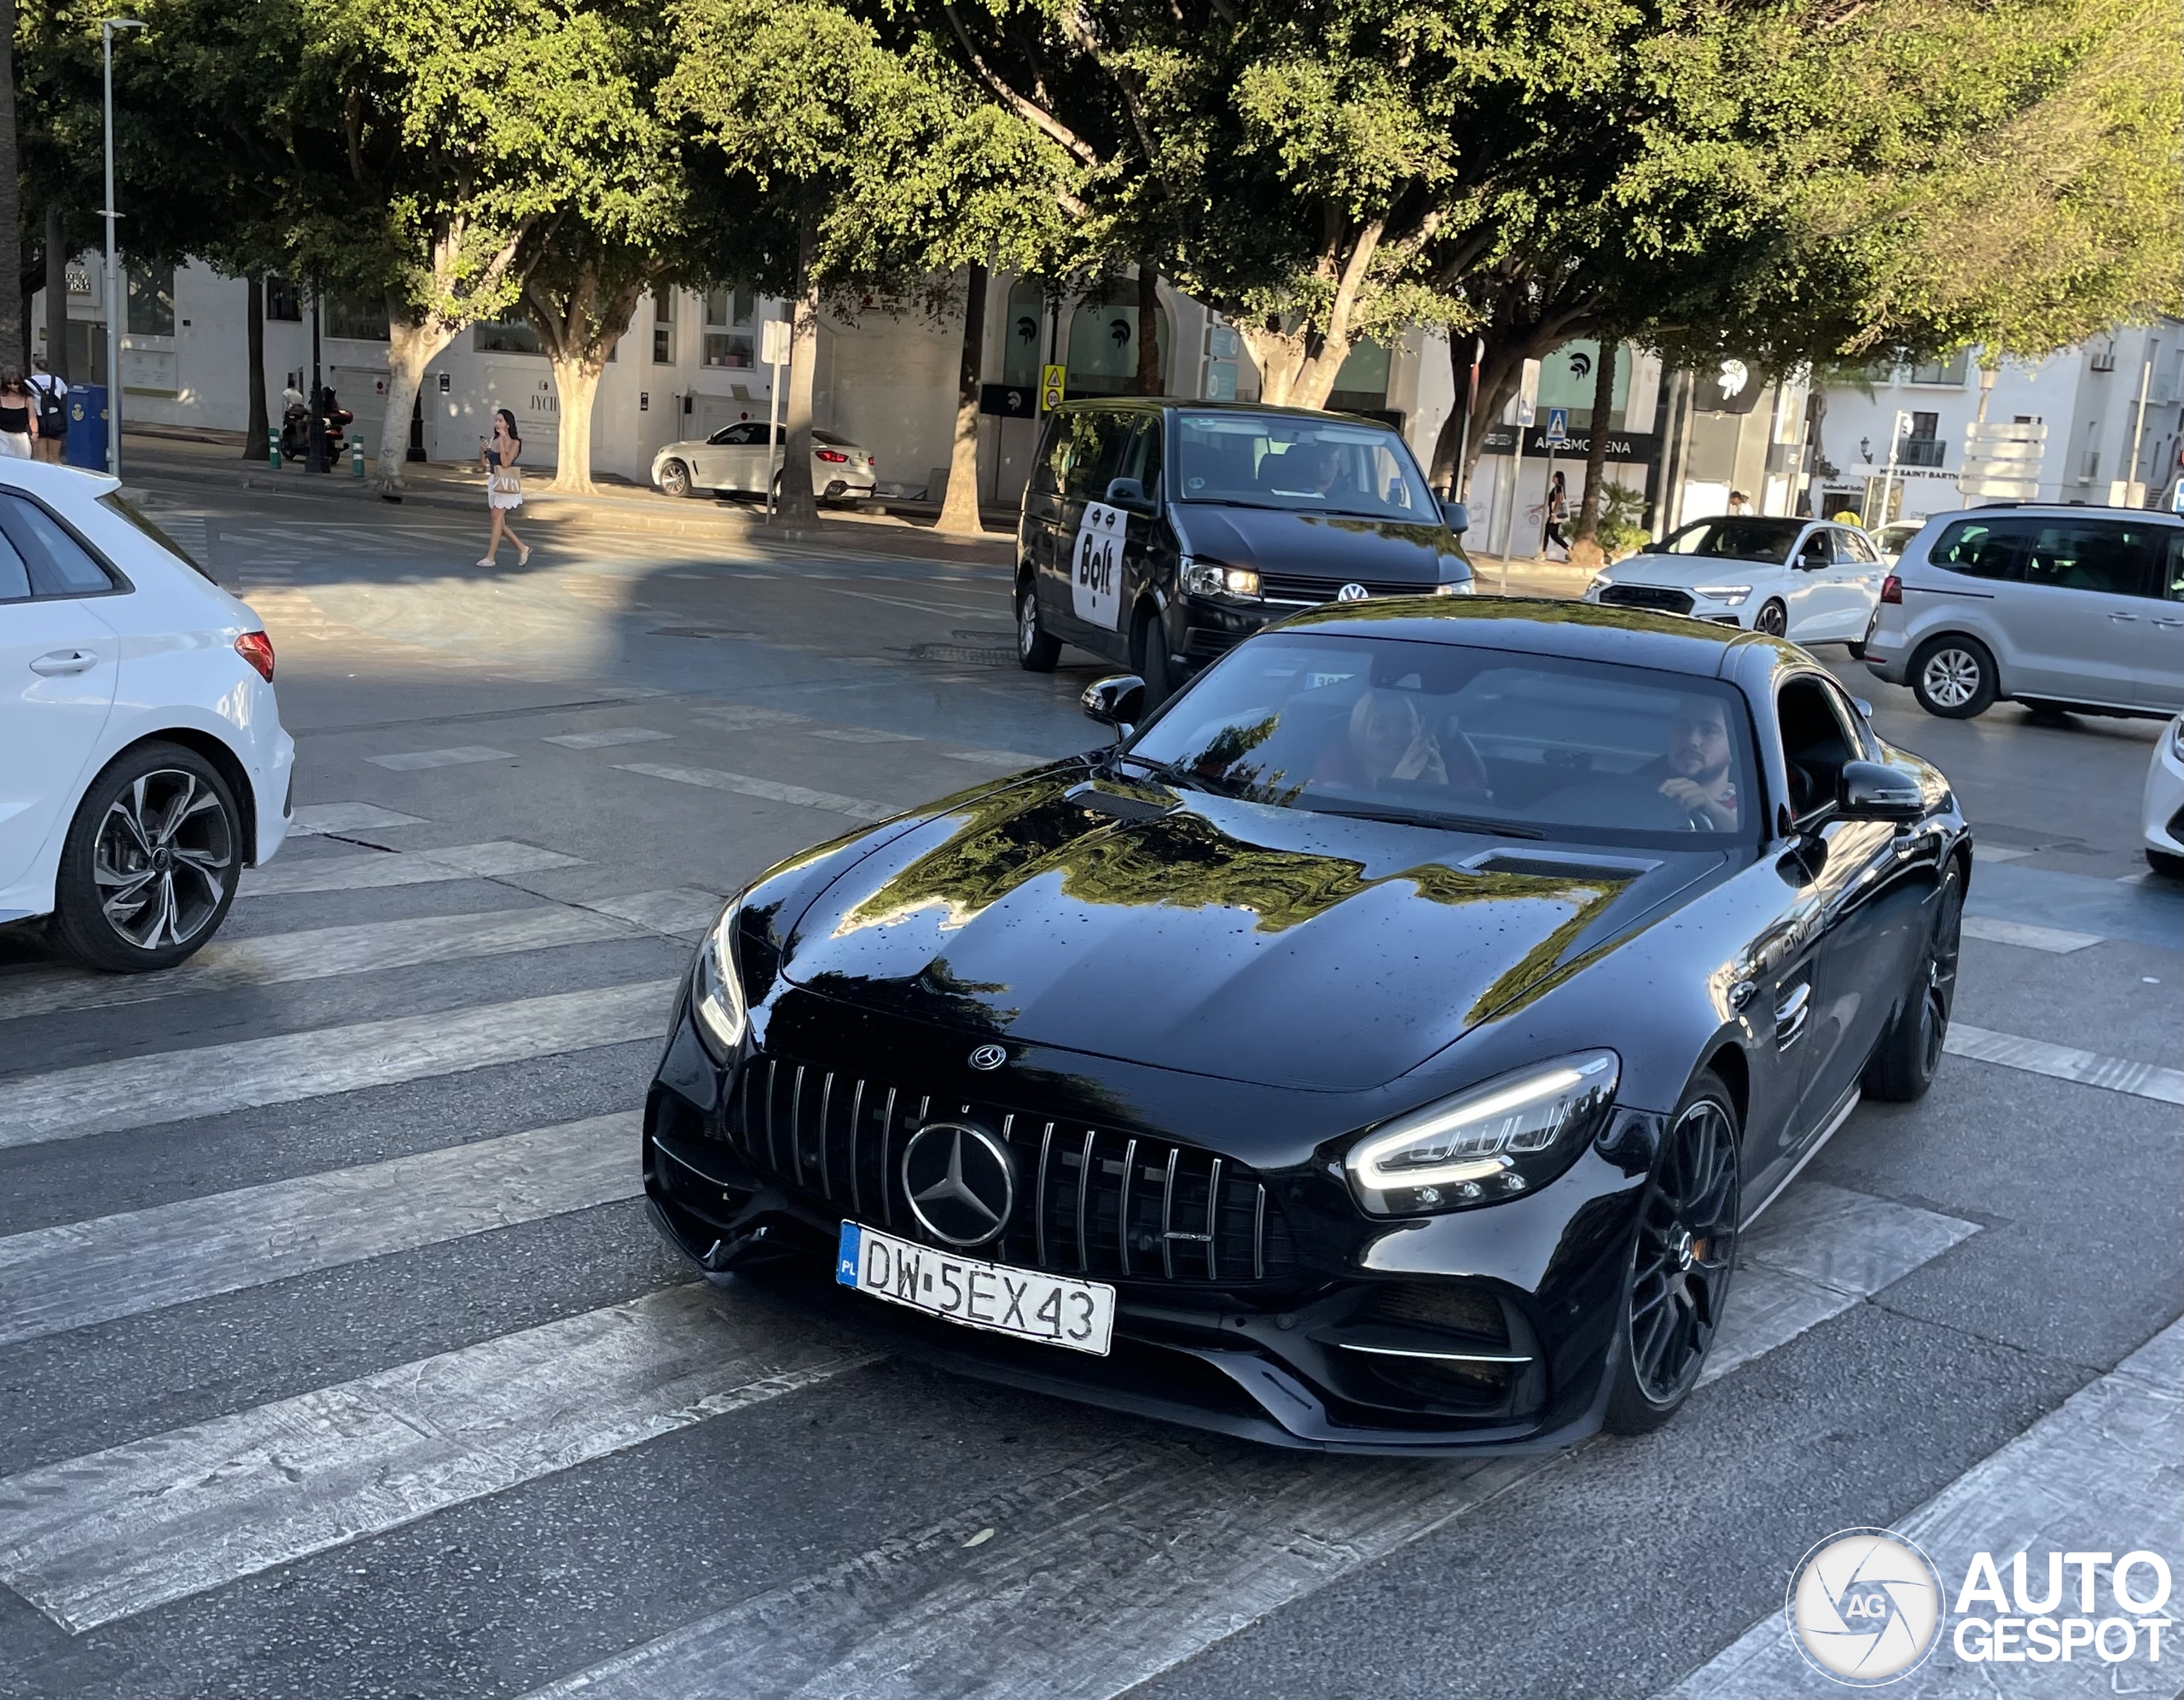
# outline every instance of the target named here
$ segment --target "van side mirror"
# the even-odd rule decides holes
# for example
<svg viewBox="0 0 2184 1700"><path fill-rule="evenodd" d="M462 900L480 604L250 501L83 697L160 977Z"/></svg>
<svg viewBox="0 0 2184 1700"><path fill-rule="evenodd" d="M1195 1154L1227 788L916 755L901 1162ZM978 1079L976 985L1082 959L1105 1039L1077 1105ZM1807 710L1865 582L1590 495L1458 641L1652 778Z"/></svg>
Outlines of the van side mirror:
<svg viewBox="0 0 2184 1700"><path fill-rule="evenodd" d="M1439 504L1447 529L1460 537L1467 531L1469 525L1467 505L1461 502L1445 500Z"/></svg>
<svg viewBox="0 0 2184 1700"><path fill-rule="evenodd" d="M1927 809L1923 793L1914 777L1884 764L1859 761L1844 762L1838 778L1836 814L1838 819L1908 824L1922 819Z"/></svg>
<svg viewBox="0 0 2184 1700"><path fill-rule="evenodd" d="M1107 504L1132 513L1149 515L1156 511L1155 505L1146 491L1141 480L1131 478L1118 478L1112 480L1107 489L1105 499Z"/></svg>
<svg viewBox="0 0 2184 1700"><path fill-rule="evenodd" d="M1085 688L1079 700L1083 714L1091 720L1116 728L1119 736L1127 736L1134 723L1142 717L1145 699L1145 682L1138 676L1122 674L1099 678Z"/></svg>

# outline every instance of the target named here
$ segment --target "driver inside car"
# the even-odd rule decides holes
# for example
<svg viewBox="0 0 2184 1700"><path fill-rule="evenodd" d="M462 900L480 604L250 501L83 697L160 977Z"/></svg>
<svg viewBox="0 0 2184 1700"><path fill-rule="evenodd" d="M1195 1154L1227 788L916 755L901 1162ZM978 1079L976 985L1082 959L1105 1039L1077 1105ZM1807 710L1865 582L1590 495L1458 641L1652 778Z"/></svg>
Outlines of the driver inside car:
<svg viewBox="0 0 2184 1700"><path fill-rule="evenodd" d="M1659 777L1658 792L1689 812L1694 821L1705 821L1718 831L1736 831L1740 816L1739 793L1734 773L1734 754L1722 701L1711 697L1685 697L1679 701L1670 722L1668 746L1664 755L1642 770L1647 777Z"/></svg>

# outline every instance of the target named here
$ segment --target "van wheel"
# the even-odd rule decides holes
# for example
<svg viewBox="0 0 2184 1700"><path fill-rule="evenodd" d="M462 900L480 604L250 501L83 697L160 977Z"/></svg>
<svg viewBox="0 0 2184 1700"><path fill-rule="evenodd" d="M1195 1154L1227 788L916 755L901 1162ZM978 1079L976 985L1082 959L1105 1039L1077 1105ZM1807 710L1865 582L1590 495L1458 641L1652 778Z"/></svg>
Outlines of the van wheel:
<svg viewBox="0 0 2184 1700"><path fill-rule="evenodd" d="M1977 640L1950 634L1927 641L1914 656L1908 673L1914 693L1923 710L1939 717L1971 718L1984 713L1997 697L1995 667L1990 653Z"/></svg>
<svg viewBox="0 0 2184 1700"><path fill-rule="evenodd" d="M659 483L662 492L670 497L679 498L688 496L693 493L693 484L687 467L678 460L670 460L660 468Z"/></svg>
<svg viewBox="0 0 2184 1700"><path fill-rule="evenodd" d="M1019 582L1016 601L1017 638L1019 663L1024 670L1037 673L1051 673L1056 666L1061 647L1060 640L1044 631L1040 624L1036 586L1032 575L1027 572Z"/></svg>
<svg viewBox="0 0 2184 1700"><path fill-rule="evenodd" d="M67 949L89 966L112 972L137 972L171 967L194 954L217 931L235 895L245 852L241 811L225 780L195 751L167 742L148 742L125 751L93 780L78 806L64 842L57 884L55 924Z"/></svg>
<svg viewBox="0 0 2184 1700"><path fill-rule="evenodd" d="M1165 702L1176 689L1176 681L1168 653L1165 630L1157 612L1149 609L1139 618L1131 646L1137 671L1145 682L1144 713L1147 714Z"/></svg>

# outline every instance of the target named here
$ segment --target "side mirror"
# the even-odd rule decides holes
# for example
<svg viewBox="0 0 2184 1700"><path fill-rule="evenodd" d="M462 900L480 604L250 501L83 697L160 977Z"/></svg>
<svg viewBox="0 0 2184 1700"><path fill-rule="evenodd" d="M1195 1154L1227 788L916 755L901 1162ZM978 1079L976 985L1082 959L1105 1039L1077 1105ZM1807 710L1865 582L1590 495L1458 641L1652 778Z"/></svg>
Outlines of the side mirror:
<svg viewBox="0 0 2184 1700"><path fill-rule="evenodd" d="M1088 685L1081 694L1080 705L1087 718L1115 728L1119 736L1125 736L1143 712L1146 689L1143 679L1135 675L1120 674L1101 678Z"/></svg>
<svg viewBox="0 0 2184 1700"><path fill-rule="evenodd" d="M1851 699L1854 706L1863 718L1870 722L1874 711L1873 703L1868 699L1855 697Z"/></svg>
<svg viewBox="0 0 2184 1700"><path fill-rule="evenodd" d="M1439 504L1445 524L1449 531L1458 536L1465 534L1469 528L1467 506L1461 502L1445 500Z"/></svg>
<svg viewBox="0 0 2184 1700"><path fill-rule="evenodd" d="M1118 478L1112 480L1107 489L1105 498L1107 504L1132 513L1149 515L1155 511L1155 505L1147 493L1141 481L1131 478Z"/></svg>
<svg viewBox="0 0 2184 1700"><path fill-rule="evenodd" d="M1920 821L1926 812L1926 800L1915 778L1880 763L1852 760L1843 764L1838 783L1837 818L1907 824Z"/></svg>

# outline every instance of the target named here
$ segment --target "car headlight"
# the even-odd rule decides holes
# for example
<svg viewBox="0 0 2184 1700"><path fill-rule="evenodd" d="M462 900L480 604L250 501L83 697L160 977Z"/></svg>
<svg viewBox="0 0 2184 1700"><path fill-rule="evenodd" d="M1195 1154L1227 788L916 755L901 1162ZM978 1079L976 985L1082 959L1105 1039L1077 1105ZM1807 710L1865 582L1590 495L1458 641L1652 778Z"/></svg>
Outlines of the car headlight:
<svg viewBox="0 0 2184 1700"><path fill-rule="evenodd" d="M1199 595L1226 595L1257 599L1260 595L1259 575L1253 570L1227 566L1213 562L1185 561L1182 577L1187 593Z"/></svg>
<svg viewBox="0 0 2184 1700"><path fill-rule="evenodd" d="M1610 586L1612 581L1606 573L1594 575L1587 585L1583 595L1588 598L1595 596Z"/></svg>
<svg viewBox="0 0 2184 1700"><path fill-rule="evenodd" d="M2184 718L2181 718L2172 723L2169 734L2169 744L2171 755L2181 762L2184 762Z"/></svg>
<svg viewBox="0 0 2184 1700"><path fill-rule="evenodd" d="M1741 606L1749 597L1752 588L1747 584L1693 587L1693 595L1732 607Z"/></svg>
<svg viewBox="0 0 2184 1700"><path fill-rule="evenodd" d="M1619 1073L1619 1058L1604 1050L1576 1054L1511 1073L1399 1117L1356 1143L1345 1159L1350 1181L1362 1209L1371 1215L1387 1216L1443 1211L1501 1201L1554 1178L1597 1128L1612 1103Z"/></svg>
<svg viewBox="0 0 2184 1700"><path fill-rule="evenodd" d="M1443 596L1463 596L1475 594L1475 587L1472 580L1467 578L1439 583L1432 594Z"/></svg>
<svg viewBox="0 0 2184 1700"><path fill-rule="evenodd" d="M729 904L699 949L692 1005L700 1030L717 1058L726 1061L740 1043L748 1026L748 1010L735 958L734 940L742 909L740 899Z"/></svg>

